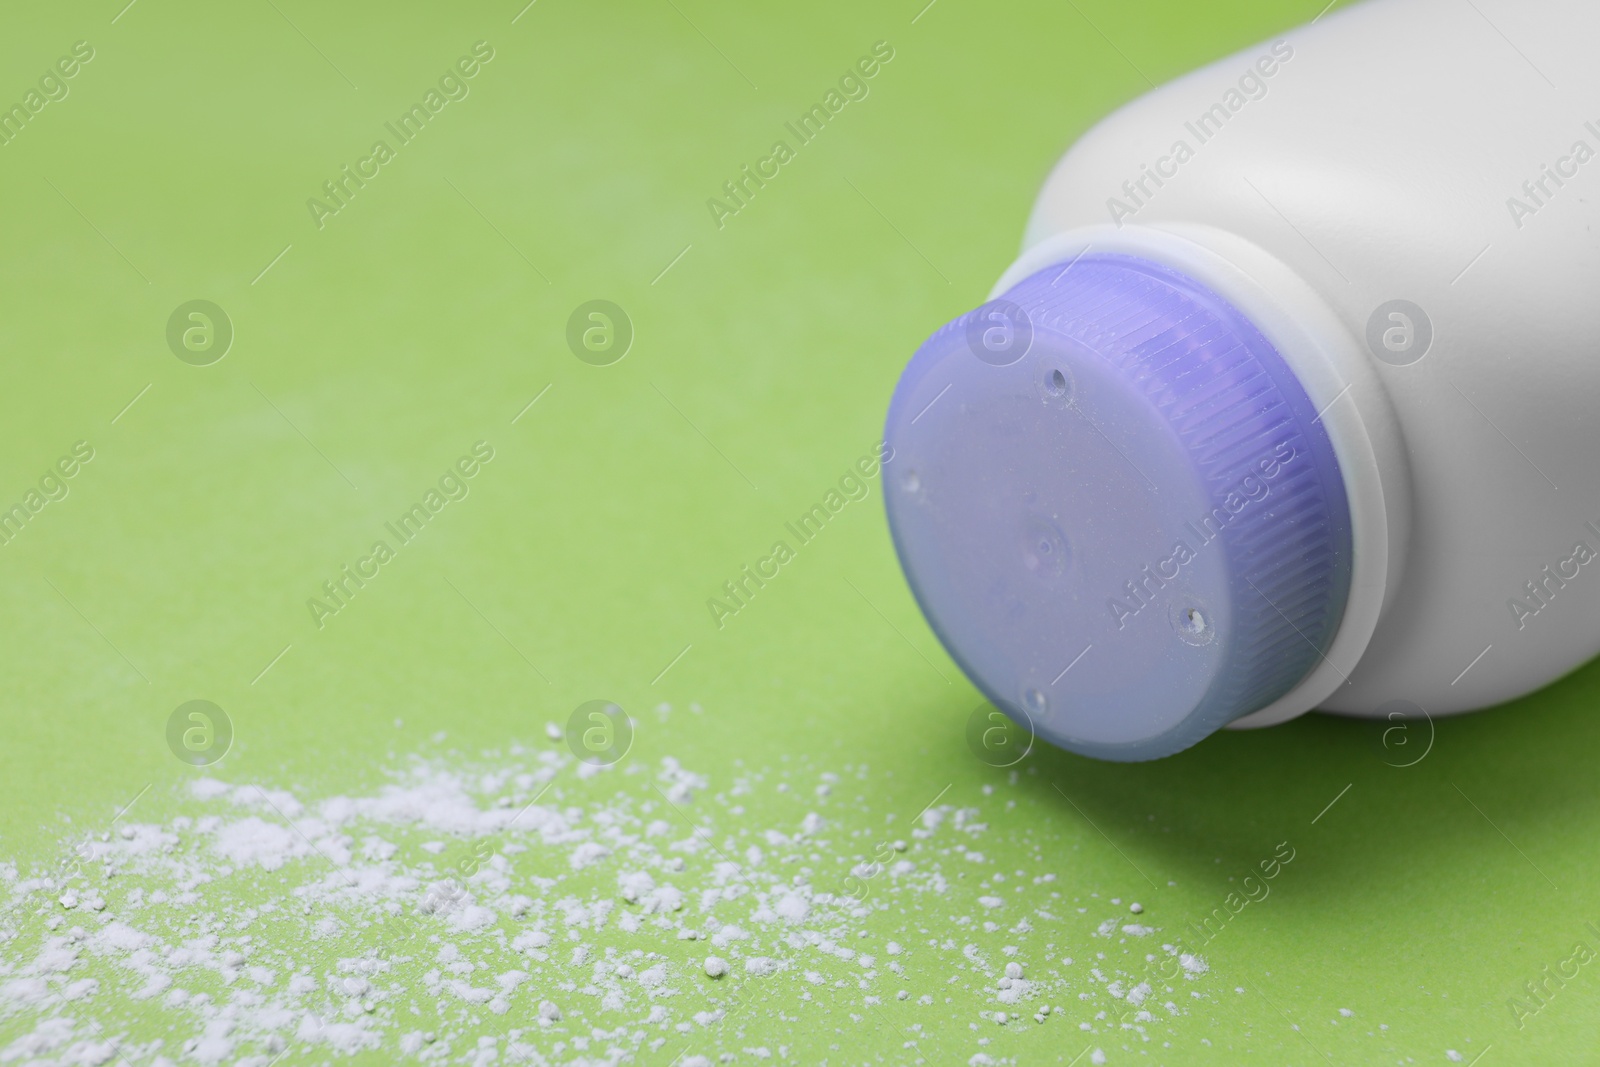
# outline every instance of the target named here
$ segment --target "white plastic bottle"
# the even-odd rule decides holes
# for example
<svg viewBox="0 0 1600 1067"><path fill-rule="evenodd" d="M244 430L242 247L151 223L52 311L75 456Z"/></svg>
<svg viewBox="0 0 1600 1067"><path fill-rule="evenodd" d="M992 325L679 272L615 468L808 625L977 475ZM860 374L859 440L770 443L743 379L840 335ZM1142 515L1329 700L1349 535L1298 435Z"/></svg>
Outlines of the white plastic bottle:
<svg viewBox="0 0 1600 1067"><path fill-rule="evenodd" d="M1600 6L1550 0L1488 5L1441 0L1369 0L1192 73L1131 103L1082 136L1050 174L1028 224L1023 251L983 306L934 333L907 367L890 408L886 436L897 457L884 486L891 527L912 590L947 649L989 698L1057 745L1107 759L1148 759L1187 747L1221 726L1270 726L1316 708L1370 717L1403 700L1434 716L1486 707L1534 691L1600 652L1600 68L1589 53L1600 36Z"/></svg>

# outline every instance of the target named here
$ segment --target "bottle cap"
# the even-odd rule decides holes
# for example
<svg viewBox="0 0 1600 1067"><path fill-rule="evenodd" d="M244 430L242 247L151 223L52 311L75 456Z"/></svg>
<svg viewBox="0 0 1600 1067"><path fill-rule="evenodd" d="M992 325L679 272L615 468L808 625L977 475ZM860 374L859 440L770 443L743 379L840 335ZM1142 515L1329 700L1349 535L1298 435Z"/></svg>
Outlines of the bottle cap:
<svg viewBox="0 0 1600 1067"><path fill-rule="evenodd" d="M891 401L885 437L894 452L883 489L894 543L914 596L946 649L990 701L1046 740L1084 755L1137 761L1175 753L1285 694L1313 668L1333 640L1345 607L1351 572L1351 523L1346 491L1332 445L1306 392L1271 343L1232 306L1195 280L1154 262L1124 255L1089 254L1037 272L998 298L938 329L910 360Z"/></svg>

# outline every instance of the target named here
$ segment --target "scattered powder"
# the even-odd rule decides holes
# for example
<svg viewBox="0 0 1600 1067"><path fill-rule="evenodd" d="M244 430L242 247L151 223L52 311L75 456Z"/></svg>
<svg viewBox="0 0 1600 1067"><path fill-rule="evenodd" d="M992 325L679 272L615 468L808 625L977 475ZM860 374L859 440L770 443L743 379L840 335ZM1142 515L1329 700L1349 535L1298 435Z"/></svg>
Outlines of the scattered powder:
<svg viewBox="0 0 1600 1067"><path fill-rule="evenodd" d="M810 913L810 905L804 896L798 893L788 893L783 896L776 905L775 910L778 916L792 923L802 923Z"/></svg>
<svg viewBox="0 0 1600 1067"><path fill-rule="evenodd" d="M1118 925L1066 919L1054 872L1001 871L975 846L989 830L979 807L929 806L905 839L886 844L853 794L866 768L806 776L797 769L743 771L718 784L670 759L597 770L552 747L477 759L405 760L372 794L316 798L278 787L199 778L167 797L157 790L110 827L64 842L61 855L33 870L0 860L0 1034L0 1064L248 1064L329 1062L361 1052L438 1064L677 1062L686 1067L745 1059L801 1061L800 1034L851 1038L864 1026L892 1029L914 1042L952 1018L1120 1031L1107 1015L1177 991L1148 985L1155 956L1107 945L1091 975L1068 976L1048 961ZM1178 957L1190 980L1209 970L1201 957ZM1132 1028L1144 1034L1155 1020L1142 1010ZM978 1051L971 1064L1012 1063ZM1080 1005L1068 1019L1049 1000Z"/></svg>

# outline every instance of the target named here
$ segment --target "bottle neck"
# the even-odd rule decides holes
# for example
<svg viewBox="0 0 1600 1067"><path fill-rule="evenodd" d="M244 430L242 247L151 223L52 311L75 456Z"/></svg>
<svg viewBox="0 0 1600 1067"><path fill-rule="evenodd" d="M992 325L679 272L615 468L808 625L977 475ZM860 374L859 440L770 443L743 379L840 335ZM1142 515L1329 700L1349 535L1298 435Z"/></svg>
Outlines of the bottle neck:
<svg viewBox="0 0 1600 1067"><path fill-rule="evenodd" d="M1411 528L1412 501L1411 478L1400 428L1388 395L1353 327L1342 320L1327 300L1287 265L1255 244L1225 230L1197 224L1088 226L1051 235L1028 247L997 282L993 295L997 297L1037 271L1094 253L1127 254L1172 267L1219 295L1246 316L1274 346L1315 408L1331 442L1346 489L1352 534L1350 588L1340 626L1315 666L1299 683L1271 704L1231 724L1237 728L1273 725L1312 710L1349 681L1401 582Z"/></svg>

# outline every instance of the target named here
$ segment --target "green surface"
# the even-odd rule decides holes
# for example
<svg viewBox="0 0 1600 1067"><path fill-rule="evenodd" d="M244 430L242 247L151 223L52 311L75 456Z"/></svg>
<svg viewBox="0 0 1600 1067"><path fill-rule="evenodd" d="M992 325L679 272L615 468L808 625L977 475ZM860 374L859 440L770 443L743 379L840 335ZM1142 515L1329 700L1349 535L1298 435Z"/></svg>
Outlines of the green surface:
<svg viewBox="0 0 1600 1067"><path fill-rule="evenodd" d="M0 338L10 362L0 402L0 505L10 506L81 439L94 455L0 552L5 613L0 857L50 857L75 825L100 826L146 787L157 810L188 775L164 741L168 714L187 699L215 700L234 721L235 747L215 774L327 792L370 786L391 754L427 750L436 730L464 753L542 737L543 724L598 696L638 709L699 702L702 715L642 716L632 761L672 755L723 784L736 767L869 768L841 818L863 829L908 816L948 783L949 802L979 804L992 783L1017 805L987 809L994 862L1052 866L1069 891L1140 897L1167 937L1220 904L1238 879L1287 840L1296 859L1208 945L1207 1001L1139 1040L1100 1037L1114 1063L1444 1063L1447 1048L1484 1063L1579 1062L1600 1012L1600 975L1586 967L1519 1027L1507 1005L1598 924L1595 664L1516 706L1441 723L1426 758L1381 743L1381 725L1313 716L1269 731L1223 735L1154 765L1115 766L1039 751L1015 786L968 753L962 731L977 699L921 620L897 570L877 496L850 505L739 613L716 626L706 604L874 446L897 371L923 335L979 300L1010 258L1045 168L1090 123L1147 87L1311 17L1321 4L976 5L827 3L775 8L658 0L613 8L567 3L317 7L295 0L222 5L111 2L17 8L0 38L0 101L17 100L82 39L95 55L0 153L5 243ZM706 205L879 40L894 48L869 87L719 229ZM481 440L495 458L340 611L317 626L306 603ZM493 60L320 229L306 205L479 40ZM597 297L623 306L637 332L626 358L603 368L579 362L564 341L572 309ZM236 332L226 358L204 367L175 359L164 337L169 314L193 298L220 304ZM791 1033L800 1060L898 1062L910 1017L889 1002L890 1022L854 1035ZM997 1029L988 1054L1064 1064L1086 1047L1068 1025ZM978 1001L923 1022L933 1062L966 1062Z"/></svg>

